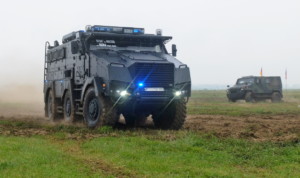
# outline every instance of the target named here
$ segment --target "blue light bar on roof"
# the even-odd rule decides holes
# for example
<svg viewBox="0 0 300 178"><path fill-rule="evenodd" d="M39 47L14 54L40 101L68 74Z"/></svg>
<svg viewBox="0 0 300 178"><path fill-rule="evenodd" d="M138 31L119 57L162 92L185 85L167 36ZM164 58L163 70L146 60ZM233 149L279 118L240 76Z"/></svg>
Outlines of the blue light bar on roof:
<svg viewBox="0 0 300 178"><path fill-rule="evenodd" d="M126 27L122 27L106 26L101 26L95 25L97 26L92 26L90 30L90 31L95 32L103 32L116 33L133 34L144 34L144 28L138 28Z"/></svg>
<svg viewBox="0 0 300 178"><path fill-rule="evenodd" d="M142 28L124 28L123 31L123 33L130 34L144 34L144 29Z"/></svg>
<svg viewBox="0 0 300 178"><path fill-rule="evenodd" d="M112 28L109 27L95 26L93 28L92 26L92 31L97 32L108 32L112 31Z"/></svg>

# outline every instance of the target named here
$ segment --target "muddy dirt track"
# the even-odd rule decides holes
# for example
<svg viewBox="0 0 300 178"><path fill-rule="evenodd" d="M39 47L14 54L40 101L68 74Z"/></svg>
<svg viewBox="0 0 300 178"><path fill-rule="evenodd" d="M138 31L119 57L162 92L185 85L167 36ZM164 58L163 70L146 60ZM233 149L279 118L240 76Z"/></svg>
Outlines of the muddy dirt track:
<svg viewBox="0 0 300 178"><path fill-rule="evenodd" d="M184 125L183 130L190 130L202 133L212 134L222 138L238 138L261 142L262 141L282 142L284 141L299 142L300 138L300 115L286 115L264 116L253 116L239 117L216 115L189 115ZM41 114L31 115L27 114L21 115L17 113L4 116L0 114L0 120L15 121L19 121L37 124L33 128L2 125L0 123L0 134L5 135L46 135L50 132L43 127L39 128L38 126L46 126L50 127L60 125L66 125L62 122L53 122L46 119ZM154 129L153 123L150 118L148 118L145 132ZM124 120L121 118L119 123L116 129L133 129L131 128L127 128L124 124ZM79 137L97 137L97 135L91 135L82 135ZM85 127L83 123L77 123L75 127ZM70 135L70 138L78 136L75 135Z"/></svg>

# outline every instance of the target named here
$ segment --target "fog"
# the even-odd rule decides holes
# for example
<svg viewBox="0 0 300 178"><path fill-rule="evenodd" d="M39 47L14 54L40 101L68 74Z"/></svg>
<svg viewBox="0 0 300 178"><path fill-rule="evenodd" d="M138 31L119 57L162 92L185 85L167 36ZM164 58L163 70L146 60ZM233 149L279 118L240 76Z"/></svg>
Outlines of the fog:
<svg viewBox="0 0 300 178"><path fill-rule="evenodd" d="M249 0L206 0L200 1L194 0L179 1L169 0L161 1L157 0L145 1L130 0L126 1L118 0L103 1L97 0L73 1L36 1L32 0L22 1L11 0L2 2L0 9L0 19L1 25L0 34L0 88L13 88L18 92L18 86L30 86L35 88L35 91L42 93L44 56L44 41L50 41L52 45L54 40L61 40L62 36L73 31L82 29L89 24L127 26L142 27L146 29L146 33L154 33L157 28L163 29L163 34L174 36L173 40L168 45L168 50L172 44L177 44L179 59L190 66L193 86L206 85L225 85L234 83L238 77L250 75L258 75L262 67L264 75L280 75L284 83L284 71L288 69L288 87L300 87L300 64L300 1Z"/></svg>

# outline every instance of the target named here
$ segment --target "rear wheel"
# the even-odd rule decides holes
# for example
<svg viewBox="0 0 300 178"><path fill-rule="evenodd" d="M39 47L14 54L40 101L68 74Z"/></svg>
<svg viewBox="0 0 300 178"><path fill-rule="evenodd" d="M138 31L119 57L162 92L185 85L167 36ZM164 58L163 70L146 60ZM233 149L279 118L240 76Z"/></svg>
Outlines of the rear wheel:
<svg viewBox="0 0 300 178"><path fill-rule="evenodd" d="M171 129L176 130L180 129L183 125L186 117L186 104L182 98L181 100L177 100L172 102L168 108L160 113L155 113L152 115L153 121L155 125L157 128L166 129Z"/></svg>
<svg viewBox="0 0 300 178"><path fill-rule="evenodd" d="M64 116L64 120L67 122L74 122L75 120L75 109L73 101L71 96L70 91L67 91L64 98L63 112Z"/></svg>
<svg viewBox="0 0 300 178"><path fill-rule="evenodd" d="M55 101L54 92L51 90L50 89L47 99L47 106L46 106L47 108L46 109L47 115L50 120L54 121L58 119L57 106L57 102Z"/></svg>
<svg viewBox="0 0 300 178"><path fill-rule="evenodd" d="M247 92L245 96L245 101L248 102L255 102L255 98L254 100L252 92Z"/></svg>
<svg viewBox="0 0 300 178"><path fill-rule="evenodd" d="M278 92L273 92L271 98L272 102L274 103L278 102L281 102L282 98L281 94Z"/></svg>

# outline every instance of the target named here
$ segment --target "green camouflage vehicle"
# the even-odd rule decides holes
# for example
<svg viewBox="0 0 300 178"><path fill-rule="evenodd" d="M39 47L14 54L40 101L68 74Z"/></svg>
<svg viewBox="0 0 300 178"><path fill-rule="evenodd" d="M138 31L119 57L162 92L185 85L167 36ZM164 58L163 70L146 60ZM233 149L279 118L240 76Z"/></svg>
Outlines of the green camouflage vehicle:
<svg viewBox="0 0 300 178"><path fill-rule="evenodd" d="M281 78L277 76L268 77L252 76L246 76L248 77L243 77L238 79L235 85L231 87L227 86L228 87L227 92L227 97L229 101L234 102L238 100L244 100L248 102L262 101L267 99L271 99L272 102L279 102L281 101L283 96L282 93L282 87Z"/></svg>

